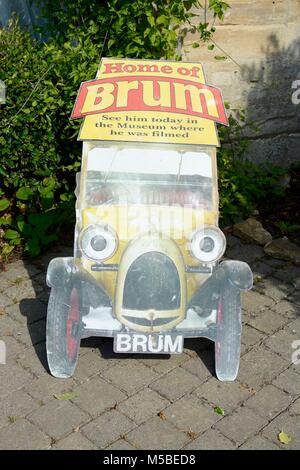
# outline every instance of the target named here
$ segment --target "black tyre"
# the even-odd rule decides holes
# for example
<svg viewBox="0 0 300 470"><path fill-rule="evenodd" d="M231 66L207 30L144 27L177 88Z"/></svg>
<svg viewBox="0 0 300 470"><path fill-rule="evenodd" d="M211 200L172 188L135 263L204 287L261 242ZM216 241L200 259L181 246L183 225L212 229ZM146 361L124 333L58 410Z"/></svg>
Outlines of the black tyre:
<svg viewBox="0 0 300 470"><path fill-rule="evenodd" d="M215 347L215 358L216 374L219 380L224 381L232 381L236 379L238 372L240 360L241 328L241 311L240 290L232 286L228 283L224 287L220 297L217 315L217 325Z"/></svg>
<svg viewBox="0 0 300 470"><path fill-rule="evenodd" d="M79 291L77 287L58 288L54 287L51 291L48 305L46 341L48 362L51 374L56 377L65 378L72 376L75 370L78 358L81 336L81 320Z"/></svg>

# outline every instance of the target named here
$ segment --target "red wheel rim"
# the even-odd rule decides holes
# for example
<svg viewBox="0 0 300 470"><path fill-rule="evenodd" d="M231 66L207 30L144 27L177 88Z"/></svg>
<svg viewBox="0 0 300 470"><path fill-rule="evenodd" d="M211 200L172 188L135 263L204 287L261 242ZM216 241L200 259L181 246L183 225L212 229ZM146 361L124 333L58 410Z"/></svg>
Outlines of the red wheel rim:
<svg viewBox="0 0 300 470"><path fill-rule="evenodd" d="M79 322L79 297L77 289L73 288L71 293L70 300L70 306L68 314L66 328L67 350L68 360L73 361L76 357L78 346L78 337L73 337L73 325Z"/></svg>

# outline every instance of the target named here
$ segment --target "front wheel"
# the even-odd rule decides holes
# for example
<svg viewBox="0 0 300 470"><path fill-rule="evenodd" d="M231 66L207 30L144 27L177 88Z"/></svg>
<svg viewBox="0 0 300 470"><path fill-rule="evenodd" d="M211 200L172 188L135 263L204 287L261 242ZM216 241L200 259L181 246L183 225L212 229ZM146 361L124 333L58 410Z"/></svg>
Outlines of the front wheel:
<svg viewBox="0 0 300 470"><path fill-rule="evenodd" d="M70 287L62 288L52 287L48 307L47 317L46 340L48 364L52 375L59 378L66 378L73 375L77 363L81 337L81 330L82 324L81 320L79 291L77 287Z"/></svg>
<svg viewBox="0 0 300 470"><path fill-rule="evenodd" d="M242 329L241 318L241 311L240 290L229 284L223 287L219 301L217 316L217 325L215 347L215 354L216 374L219 380L224 381L234 381L237 376L239 367L240 359L241 329Z"/></svg>

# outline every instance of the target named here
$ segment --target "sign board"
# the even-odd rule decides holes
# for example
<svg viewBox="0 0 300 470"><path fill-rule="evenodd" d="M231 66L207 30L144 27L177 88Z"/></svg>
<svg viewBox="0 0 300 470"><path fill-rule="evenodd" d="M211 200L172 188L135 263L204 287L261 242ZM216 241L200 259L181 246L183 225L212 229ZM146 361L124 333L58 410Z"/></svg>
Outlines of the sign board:
<svg viewBox="0 0 300 470"><path fill-rule="evenodd" d="M81 84L71 118L84 118L78 140L91 140L137 142L190 144L219 146L216 123L228 124L227 118L220 90L206 84L202 65L198 63L191 63L167 61L103 58L95 80L87 81Z"/></svg>

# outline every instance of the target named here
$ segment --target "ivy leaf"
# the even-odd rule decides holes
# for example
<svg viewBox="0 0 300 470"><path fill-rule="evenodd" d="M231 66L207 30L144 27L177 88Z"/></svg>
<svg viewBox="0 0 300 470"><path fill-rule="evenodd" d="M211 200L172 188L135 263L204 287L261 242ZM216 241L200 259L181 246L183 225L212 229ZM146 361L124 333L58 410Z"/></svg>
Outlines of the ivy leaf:
<svg viewBox="0 0 300 470"><path fill-rule="evenodd" d="M9 207L10 203L7 199L1 199L0 202L0 212L5 210Z"/></svg>
<svg viewBox="0 0 300 470"><path fill-rule="evenodd" d="M283 444L287 445L288 444L292 441L292 439L289 435L282 431L281 431L278 436L279 441Z"/></svg>
<svg viewBox="0 0 300 470"><path fill-rule="evenodd" d="M4 239L12 240L16 239L20 237L20 235L17 231L10 229L8 229L5 233L4 237L6 238Z"/></svg>
<svg viewBox="0 0 300 470"><path fill-rule="evenodd" d="M3 248L2 249L2 255L8 255L14 250L14 246L12 245L5 244Z"/></svg>
<svg viewBox="0 0 300 470"><path fill-rule="evenodd" d="M39 255L41 250L40 245L38 239L34 238L32 238L28 240L25 245L25 250L29 252L32 257L38 256Z"/></svg>
<svg viewBox="0 0 300 470"><path fill-rule="evenodd" d="M33 192L30 188L26 187L23 187L19 188L16 194L16 197L19 199L23 200L27 200L31 198L33 194Z"/></svg>
<svg viewBox="0 0 300 470"><path fill-rule="evenodd" d="M218 55L214 57L216 61L217 60L219 61L223 61L227 60L227 57L225 56Z"/></svg>
<svg viewBox="0 0 300 470"><path fill-rule="evenodd" d="M219 415L224 416L225 414L225 413L224 409L218 406L217 405L214 409L215 413Z"/></svg>

